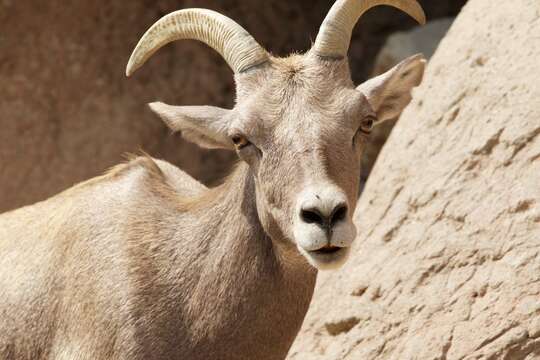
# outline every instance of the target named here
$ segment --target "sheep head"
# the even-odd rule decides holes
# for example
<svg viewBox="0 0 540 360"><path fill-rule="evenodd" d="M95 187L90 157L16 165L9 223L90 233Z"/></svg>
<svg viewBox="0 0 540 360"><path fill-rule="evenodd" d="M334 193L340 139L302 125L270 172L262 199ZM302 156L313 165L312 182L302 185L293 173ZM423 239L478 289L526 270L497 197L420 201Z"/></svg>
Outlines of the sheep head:
<svg viewBox="0 0 540 360"><path fill-rule="evenodd" d="M227 17L206 9L187 9L171 13L154 24L140 40L128 63L126 74L130 75L163 45L177 39L194 39L203 41L221 54L235 73L237 100L233 110L207 106L172 106L157 102L149 105L173 130L180 131L186 139L207 148L219 148L235 151L240 159L248 164L255 183L255 200L260 221L267 234L275 241L284 240L295 245L311 264L319 269L336 268L345 261L356 234L352 219L358 195L361 156L372 127L399 114L411 99L411 89L421 83L425 62L421 54L408 58L387 72L358 86L353 85L346 56L353 27L361 15L375 5L391 5L405 11L422 24L425 20L423 11L415 0L337 0L325 19L313 46L307 53L281 58L270 55L239 25Z"/></svg>

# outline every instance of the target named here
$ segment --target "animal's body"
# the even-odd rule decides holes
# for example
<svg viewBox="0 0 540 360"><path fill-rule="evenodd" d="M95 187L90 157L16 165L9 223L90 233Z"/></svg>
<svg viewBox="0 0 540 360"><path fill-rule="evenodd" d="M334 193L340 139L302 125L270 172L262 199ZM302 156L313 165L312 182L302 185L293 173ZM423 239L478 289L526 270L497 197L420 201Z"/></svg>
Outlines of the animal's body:
<svg viewBox="0 0 540 360"><path fill-rule="evenodd" d="M222 15L202 9L180 10L159 20L140 40L127 66L129 75L162 45L177 39L188 38L203 41L222 54L235 73L237 96L233 110L207 106L172 106L155 102L149 106L174 130L201 146L235 151L241 161L224 184L210 190L168 163L142 156L111 170L107 174L78 185L50 199L0 216L0 360L70 359L190 359L246 359L269 360L284 359L302 323L313 292L317 271L339 267L346 259L357 231L352 220L357 199L361 155L373 125L398 115L411 99L411 89L421 82L425 60L415 55L387 72L356 87L351 80L346 54L353 26L362 13L376 4L389 4L401 8L422 22L424 13L414 0L338 0L325 20L310 52L279 59L267 53L242 27Z"/></svg>
<svg viewBox="0 0 540 360"><path fill-rule="evenodd" d="M0 358L7 359L276 359L268 355L284 357L299 328L311 298L316 272L307 262L283 262L260 226L251 199L253 188L246 165L240 164L223 187L209 190L188 175L168 163L141 157L117 167L105 175L85 182L45 201L0 216ZM192 200L206 198L193 207Z"/></svg>

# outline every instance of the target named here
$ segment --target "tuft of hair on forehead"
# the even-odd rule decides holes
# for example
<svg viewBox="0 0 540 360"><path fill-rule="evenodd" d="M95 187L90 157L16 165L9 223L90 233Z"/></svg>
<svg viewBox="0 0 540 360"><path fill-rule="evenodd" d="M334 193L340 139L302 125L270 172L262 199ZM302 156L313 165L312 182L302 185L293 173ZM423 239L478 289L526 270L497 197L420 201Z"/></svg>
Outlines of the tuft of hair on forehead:
<svg viewBox="0 0 540 360"><path fill-rule="evenodd" d="M321 96L325 97L335 89L354 88L350 75L348 59L331 59L323 58L313 53L296 53L283 57L270 56L268 63L256 71L250 71L240 74L235 74L236 90L236 104L262 90L274 96L266 96L261 100L265 103L271 102L276 98L288 97L300 90L304 95L311 94L315 97Z"/></svg>
<svg viewBox="0 0 540 360"><path fill-rule="evenodd" d="M286 87L289 86L294 87L299 86L303 88L307 91L315 94L319 92L326 93L334 88L341 88L345 87L352 88L353 84L350 76L349 65L347 59L326 59L310 53L300 54L295 54L285 57L271 59L271 74L275 81L269 81L275 84L273 85Z"/></svg>
<svg viewBox="0 0 540 360"><path fill-rule="evenodd" d="M306 67L305 55L297 53L294 53L286 57L280 58L273 58L272 64L277 71L287 76L294 76L305 69Z"/></svg>

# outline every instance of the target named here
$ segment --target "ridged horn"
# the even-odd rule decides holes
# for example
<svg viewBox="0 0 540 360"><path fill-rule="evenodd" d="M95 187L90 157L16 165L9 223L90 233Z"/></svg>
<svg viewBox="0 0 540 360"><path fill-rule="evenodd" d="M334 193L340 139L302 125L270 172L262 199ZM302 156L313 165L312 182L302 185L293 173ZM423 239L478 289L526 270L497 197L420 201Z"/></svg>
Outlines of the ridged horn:
<svg viewBox="0 0 540 360"><path fill-rule="evenodd" d="M207 9L197 9L193 8L176 11L163 17L151 26L141 38L130 57L126 70L126 75L129 76L136 70L161 47L175 40L192 39L203 42L218 52L226 61L235 73L241 72L253 66L264 63L268 58L268 54L247 31L234 21L223 15Z"/></svg>
<svg viewBox="0 0 540 360"><path fill-rule="evenodd" d="M341 58L347 55L353 29L358 20L366 11L375 6L382 5L387 5L395 7L403 11L412 17L418 22L423 25L426 21L424 12L421 6L414 0L337 0L332 7L323 22L321 26L312 49L319 56L335 58Z"/></svg>

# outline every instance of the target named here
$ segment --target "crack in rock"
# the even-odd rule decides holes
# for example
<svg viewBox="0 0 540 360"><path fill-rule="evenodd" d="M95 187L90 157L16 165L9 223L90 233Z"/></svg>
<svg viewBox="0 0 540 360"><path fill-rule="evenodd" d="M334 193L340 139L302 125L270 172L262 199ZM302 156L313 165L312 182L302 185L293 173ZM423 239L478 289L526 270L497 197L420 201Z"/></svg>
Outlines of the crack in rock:
<svg viewBox="0 0 540 360"><path fill-rule="evenodd" d="M497 133L490 137L483 146L478 149L473 150L473 155L490 155L495 147L496 146L500 143L500 137L504 129L500 129Z"/></svg>
<svg viewBox="0 0 540 360"><path fill-rule="evenodd" d="M360 318L354 317L349 317L338 321L325 323L324 325L328 333L332 336L336 336L340 334L349 332L353 328L360 322Z"/></svg>

